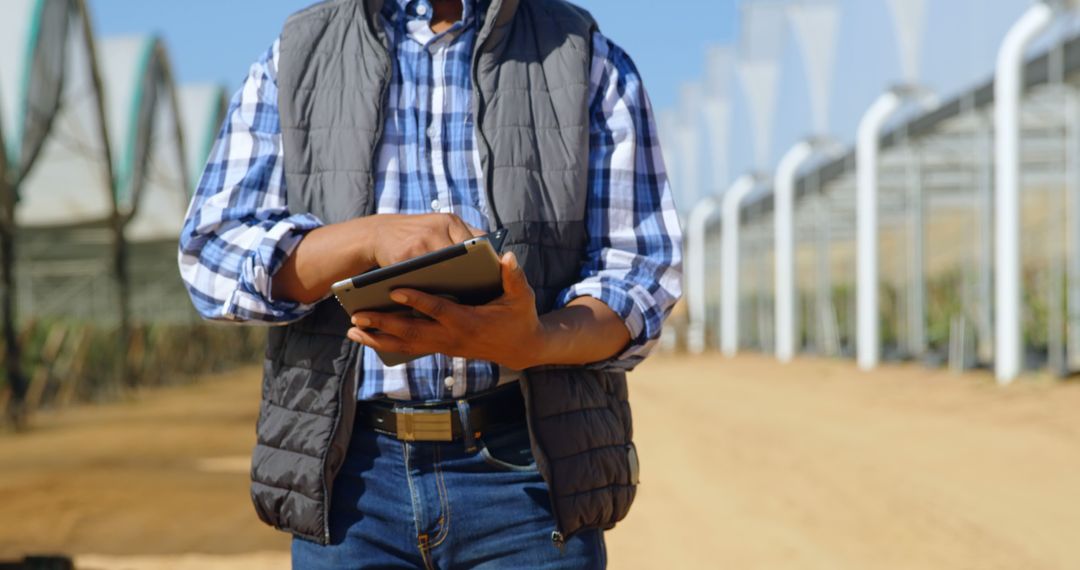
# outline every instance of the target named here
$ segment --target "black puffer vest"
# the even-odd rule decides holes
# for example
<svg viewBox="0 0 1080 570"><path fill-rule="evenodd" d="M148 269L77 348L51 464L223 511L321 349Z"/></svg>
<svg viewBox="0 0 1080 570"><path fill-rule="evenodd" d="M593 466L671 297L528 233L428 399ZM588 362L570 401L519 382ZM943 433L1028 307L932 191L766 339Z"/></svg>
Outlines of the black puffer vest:
<svg viewBox="0 0 1080 570"><path fill-rule="evenodd" d="M591 35L597 26L586 12L561 0L493 0L479 5L483 20L473 60L473 113L493 226L510 230L505 247L516 253L535 292L540 313L551 310L558 292L578 281L586 243L586 188L588 172ZM329 224L374 213L374 173L392 61L379 17L382 0L332 0L291 16L281 36L278 84L289 208L292 213L311 212ZM252 468L252 499L261 518L269 524L323 544L329 540L328 509L332 484L348 448L355 408L356 379L361 350L344 336L349 326L345 313L330 299L300 322L271 331L266 359L262 401ZM534 455L551 494L557 531L567 537L585 528L609 528L626 515L634 498L638 471L625 376L622 372L570 367L527 370L520 384L525 399Z"/></svg>

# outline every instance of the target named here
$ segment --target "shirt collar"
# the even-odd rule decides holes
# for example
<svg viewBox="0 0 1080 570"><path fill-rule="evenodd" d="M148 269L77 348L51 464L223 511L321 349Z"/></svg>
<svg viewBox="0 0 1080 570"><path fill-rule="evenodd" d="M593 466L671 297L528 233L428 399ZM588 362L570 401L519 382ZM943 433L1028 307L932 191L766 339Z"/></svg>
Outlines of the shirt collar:
<svg viewBox="0 0 1080 570"><path fill-rule="evenodd" d="M383 3L382 13L388 20L395 22L403 20L407 22L415 20L430 21L434 11L430 0L388 0ZM459 25L463 27L471 25L475 19L477 0L463 0L463 11L461 20L455 27Z"/></svg>

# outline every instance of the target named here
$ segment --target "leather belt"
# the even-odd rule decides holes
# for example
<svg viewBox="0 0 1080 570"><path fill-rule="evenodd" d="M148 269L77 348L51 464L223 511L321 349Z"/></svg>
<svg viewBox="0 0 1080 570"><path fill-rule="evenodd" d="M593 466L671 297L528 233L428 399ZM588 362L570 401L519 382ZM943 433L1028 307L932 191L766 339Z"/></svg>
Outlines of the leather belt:
<svg viewBox="0 0 1080 570"><path fill-rule="evenodd" d="M429 403L407 403L385 399L358 402L356 424L405 441L449 442L464 439L465 434L458 400ZM519 425L525 422L525 408L519 385L515 382L490 391L459 400L467 403L469 428L477 438L483 432Z"/></svg>

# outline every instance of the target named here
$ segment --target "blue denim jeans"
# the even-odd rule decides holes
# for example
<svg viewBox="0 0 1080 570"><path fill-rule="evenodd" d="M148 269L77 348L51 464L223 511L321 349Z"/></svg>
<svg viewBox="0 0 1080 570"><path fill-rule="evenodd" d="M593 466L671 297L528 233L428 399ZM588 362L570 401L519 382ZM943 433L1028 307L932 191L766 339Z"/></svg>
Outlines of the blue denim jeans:
<svg viewBox="0 0 1080 570"><path fill-rule="evenodd" d="M570 538L560 550L551 540L554 524L547 486L536 468L525 427L515 428L478 439L474 451L467 451L464 443L408 443L358 427L353 435L347 458L334 484L330 516L331 543L325 547L296 537L291 545L294 569L409 568L436 568L589 569L606 567L603 531L585 531Z"/></svg>

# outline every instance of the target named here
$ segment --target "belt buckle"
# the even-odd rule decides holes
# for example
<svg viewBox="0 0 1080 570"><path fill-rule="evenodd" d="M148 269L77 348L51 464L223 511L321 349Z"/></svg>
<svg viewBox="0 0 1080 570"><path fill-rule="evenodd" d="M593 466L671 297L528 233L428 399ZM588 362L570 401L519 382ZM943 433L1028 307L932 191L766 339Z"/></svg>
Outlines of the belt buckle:
<svg viewBox="0 0 1080 570"><path fill-rule="evenodd" d="M449 442L453 441L452 424L452 412L448 409L436 409L432 410L424 409L406 408L395 410L397 421L397 436L399 440L408 442L419 441L438 441Z"/></svg>

